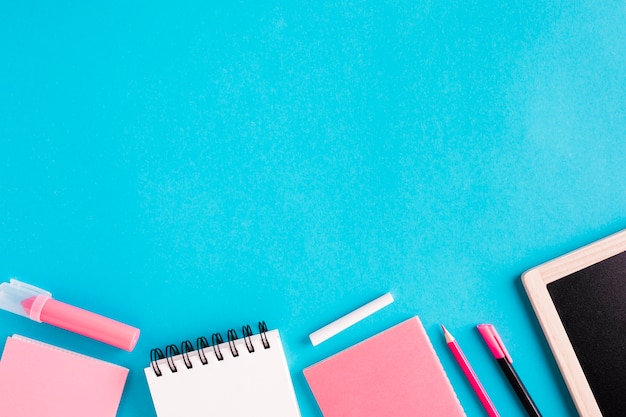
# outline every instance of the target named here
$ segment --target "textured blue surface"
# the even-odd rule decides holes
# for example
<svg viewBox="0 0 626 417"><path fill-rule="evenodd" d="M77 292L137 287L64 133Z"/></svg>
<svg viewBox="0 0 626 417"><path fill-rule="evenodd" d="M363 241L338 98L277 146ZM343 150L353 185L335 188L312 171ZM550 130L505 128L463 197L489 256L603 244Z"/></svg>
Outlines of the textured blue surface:
<svg viewBox="0 0 626 417"><path fill-rule="evenodd" d="M141 327L143 333L135 352L128 353L6 313L0 313L0 346L7 335L18 333L127 366L131 372L118 417L155 416L143 374L150 348L264 319L281 330L303 417L321 416L301 372L304 367L411 316L420 315L468 416L482 415L481 408L445 346L438 324L443 323L455 334L503 416L525 415L473 326L484 321L494 323L508 345L518 371L545 416L576 415L569 396L521 286L519 275L530 267L626 227L626 27L623 1L525 2L313 2L306 4L114 2L93 6L78 2L37 3L25 1L0 5L0 278L16 277L51 291L57 298ZM308 333L389 290L397 301L378 314L314 349L307 340Z"/></svg>

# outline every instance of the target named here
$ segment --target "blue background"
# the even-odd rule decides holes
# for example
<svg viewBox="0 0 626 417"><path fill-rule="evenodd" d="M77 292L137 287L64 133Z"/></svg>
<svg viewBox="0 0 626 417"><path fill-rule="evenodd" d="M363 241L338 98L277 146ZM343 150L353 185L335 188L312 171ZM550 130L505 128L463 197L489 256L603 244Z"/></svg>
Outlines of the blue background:
<svg viewBox="0 0 626 417"><path fill-rule="evenodd" d="M143 335L132 354L7 313L0 313L0 345L14 332L127 366L131 371L118 416L155 416L142 369L148 365L150 348L262 320L281 331L303 417L321 416L301 372L303 368L413 315L420 316L466 412L471 416L484 413L444 344L439 324L443 322L458 339L502 415L519 417L525 414L473 326L482 322L495 323L513 356L517 369L545 416L575 415L575 410L518 278L524 270L626 227L626 27L626 10L622 1L414 2L410 1L277 3L239 2L109 2L95 6L77 2L21 2L0 5L0 278L15 277L51 291L56 298L140 327ZM310 332L389 290L397 302L315 349L307 340Z"/></svg>

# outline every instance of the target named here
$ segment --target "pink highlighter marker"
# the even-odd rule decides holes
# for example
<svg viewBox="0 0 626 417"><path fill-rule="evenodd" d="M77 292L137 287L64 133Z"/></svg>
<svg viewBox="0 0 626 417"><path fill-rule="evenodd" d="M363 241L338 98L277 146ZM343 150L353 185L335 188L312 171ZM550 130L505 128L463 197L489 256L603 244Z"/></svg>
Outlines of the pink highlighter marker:
<svg viewBox="0 0 626 417"><path fill-rule="evenodd" d="M0 283L0 308L31 319L38 322L44 322L91 338L131 352L138 341L140 330L122 323L68 304L54 300L49 292L11 278L9 283Z"/></svg>

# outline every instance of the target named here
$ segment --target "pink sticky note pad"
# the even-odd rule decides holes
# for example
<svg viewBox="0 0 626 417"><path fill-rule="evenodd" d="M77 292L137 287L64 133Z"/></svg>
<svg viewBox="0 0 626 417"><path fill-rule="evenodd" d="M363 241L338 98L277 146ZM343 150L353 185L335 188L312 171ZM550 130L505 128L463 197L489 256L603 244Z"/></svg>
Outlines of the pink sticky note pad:
<svg viewBox="0 0 626 417"><path fill-rule="evenodd" d="M7 339L0 363L0 391L2 395L0 402L0 416L23 417L43 416L50 417L115 417L128 373L127 369L119 366L20 336L12 336Z"/></svg>
<svg viewBox="0 0 626 417"><path fill-rule="evenodd" d="M304 374L322 412L325 417L377 417L386 416L401 417L434 416L449 417L466 416L426 333L418 317L414 317L314 365L304 370Z"/></svg>

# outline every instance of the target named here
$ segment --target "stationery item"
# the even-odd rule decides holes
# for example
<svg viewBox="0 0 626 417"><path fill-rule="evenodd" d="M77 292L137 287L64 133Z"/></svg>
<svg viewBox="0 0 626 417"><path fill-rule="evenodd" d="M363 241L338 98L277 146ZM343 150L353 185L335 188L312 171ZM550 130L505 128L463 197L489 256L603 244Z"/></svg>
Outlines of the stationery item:
<svg viewBox="0 0 626 417"><path fill-rule="evenodd" d="M626 339L623 334L626 326L626 230L579 249L525 272L522 276L523 283L530 301L580 415L588 417L622 417L626 408L626 395L622 395L626 384Z"/></svg>
<svg viewBox="0 0 626 417"><path fill-rule="evenodd" d="M31 319L35 321L47 323L120 348L129 351L133 350L138 340L140 331L136 328L102 316L53 299L50 293L34 286L12 279L7 283L0 283L0 308Z"/></svg>
<svg viewBox="0 0 626 417"><path fill-rule="evenodd" d="M430 417L435 416L458 417L465 415L430 341L418 317L414 317L322 361L305 369L304 374L322 412L325 417L379 417L383 416L404 417Z"/></svg>
<svg viewBox="0 0 626 417"><path fill-rule="evenodd" d="M311 334L309 337L314 347L342 331L362 320L395 301L390 293L387 293L382 296L374 300L352 312L336 320Z"/></svg>
<svg viewBox="0 0 626 417"><path fill-rule="evenodd" d="M198 337L195 351L190 341L183 341L179 347L173 344L166 346L165 353L159 348L151 350L150 366L144 369L157 417L203 416L214 415L272 417L301 417L278 330L269 331L264 322L259 322L259 334L254 335L250 326L243 326L243 337L239 339L235 330L228 330L226 343L220 333L213 333L211 345L205 337Z"/></svg>
<svg viewBox="0 0 626 417"><path fill-rule="evenodd" d="M480 401L485 410L490 417L498 417L499 415L496 409L484 388L456 340L442 324L445 339L448 346L453 355Z"/></svg>
<svg viewBox="0 0 626 417"><path fill-rule="evenodd" d="M529 394L518 375L512 366L512 359L501 339L494 326L490 324L479 324L477 328L490 350L492 354L500 366L524 407L530 417L541 417L541 414Z"/></svg>
<svg viewBox="0 0 626 417"><path fill-rule="evenodd" d="M0 416L23 417L45 416L50 417L115 417L129 370L122 367L21 336L14 335L7 338L0 364Z"/></svg>

